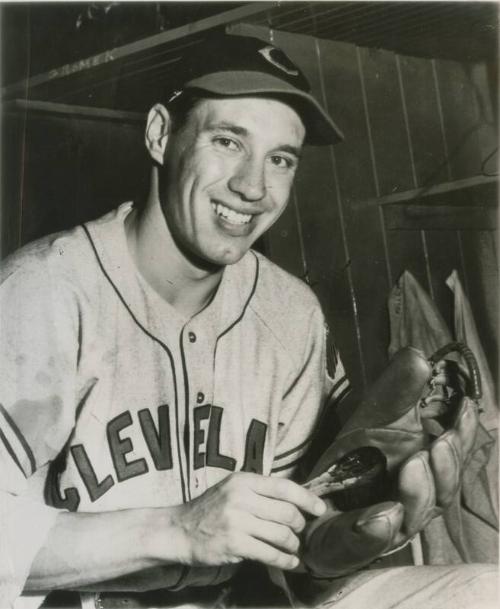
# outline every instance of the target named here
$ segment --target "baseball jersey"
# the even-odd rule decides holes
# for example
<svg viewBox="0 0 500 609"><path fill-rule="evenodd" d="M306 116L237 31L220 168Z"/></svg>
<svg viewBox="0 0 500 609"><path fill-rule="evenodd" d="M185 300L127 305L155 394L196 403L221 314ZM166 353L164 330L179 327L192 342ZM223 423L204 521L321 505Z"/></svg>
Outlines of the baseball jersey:
<svg viewBox="0 0 500 609"><path fill-rule="evenodd" d="M170 506L190 501L235 470L291 477L309 445L319 412L327 396L340 400L349 387L340 361L327 373L325 324L317 299L307 286L252 250L238 262L226 268L215 295L204 309L189 319L168 303L141 277L128 251L124 221L132 206L129 202L100 219L35 242L16 253L4 265L0 295L0 353L1 361L0 432L1 494L6 516L2 523L11 529L10 542L16 544L15 530L25 525L13 516L8 504L20 499L39 524L34 540L19 551L15 566L0 563L4 580L19 589L28 573L29 566L52 521L54 512L42 503L57 509L97 512L129 508ZM193 569L179 567L172 581L172 589L226 580L234 567ZM2 555L14 552L7 542Z"/></svg>

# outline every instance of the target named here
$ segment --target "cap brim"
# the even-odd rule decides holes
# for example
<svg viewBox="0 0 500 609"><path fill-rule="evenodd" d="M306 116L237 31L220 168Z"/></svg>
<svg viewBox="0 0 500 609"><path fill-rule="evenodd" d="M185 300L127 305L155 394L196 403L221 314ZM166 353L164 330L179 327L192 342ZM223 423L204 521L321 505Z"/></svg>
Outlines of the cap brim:
<svg viewBox="0 0 500 609"><path fill-rule="evenodd" d="M306 143L316 145L336 144L344 139L342 132L336 125L317 101L309 94L280 79L266 73L253 71L224 71L207 74L187 82L183 88L194 88L204 90L215 94L232 96L241 95L260 95L269 94L283 98L290 98L291 104L301 117L306 128Z"/></svg>

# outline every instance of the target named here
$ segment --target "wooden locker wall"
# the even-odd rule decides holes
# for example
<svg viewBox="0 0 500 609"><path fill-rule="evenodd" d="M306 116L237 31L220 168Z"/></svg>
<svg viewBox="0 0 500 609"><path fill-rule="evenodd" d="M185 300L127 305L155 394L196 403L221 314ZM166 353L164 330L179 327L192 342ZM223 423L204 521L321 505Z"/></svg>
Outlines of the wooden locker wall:
<svg viewBox="0 0 500 609"><path fill-rule="evenodd" d="M257 36L281 46L306 72L315 95L321 99L345 135L345 142L327 150L309 149L304 155L291 204L268 236L268 252L273 259L291 272L308 280L320 299L357 392L378 375L386 364L389 339L387 300L391 288L404 269L409 269L433 298L452 330L452 296L444 281L453 269L457 270L471 302L482 340L494 373L497 365L498 330L496 322L498 279L496 256L496 234L491 231L453 230L388 230L383 206L376 203L378 197L481 174L484 160L495 149L496 129L488 90L485 66L399 56L392 52L371 49L243 24L229 27L230 32Z"/></svg>
<svg viewBox="0 0 500 609"><path fill-rule="evenodd" d="M74 115L14 110L5 114L2 123L2 175L2 256L6 255L21 245L46 234L69 228L78 223L103 214L120 203L131 199L147 185L147 159L143 143L143 125L139 123L123 123Z"/></svg>

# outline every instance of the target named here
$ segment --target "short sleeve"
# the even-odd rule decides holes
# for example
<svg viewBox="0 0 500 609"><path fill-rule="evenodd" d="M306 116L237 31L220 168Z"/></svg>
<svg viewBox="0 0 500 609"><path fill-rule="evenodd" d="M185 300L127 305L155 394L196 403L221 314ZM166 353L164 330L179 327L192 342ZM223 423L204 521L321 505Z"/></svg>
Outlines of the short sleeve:
<svg viewBox="0 0 500 609"><path fill-rule="evenodd" d="M78 347L78 322L69 296L62 283L56 281L47 260L21 254L5 265L0 286L0 546L0 592L3 601L21 592L33 560L54 521L56 511L44 505L42 498L33 499L29 484L33 474L57 455L65 444L73 427L75 415L75 372Z"/></svg>
<svg viewBox="0 0 500 609"><path fill-rule="evenodd" d="M334 408L348 394L350 386L341 361L325 322L319 305L310 316L304 352L300 360L301 364L294 378L283 397L278 433L278 439L271 474L286 477L294 477L313 440L315 429L325 407Z"/></svg>

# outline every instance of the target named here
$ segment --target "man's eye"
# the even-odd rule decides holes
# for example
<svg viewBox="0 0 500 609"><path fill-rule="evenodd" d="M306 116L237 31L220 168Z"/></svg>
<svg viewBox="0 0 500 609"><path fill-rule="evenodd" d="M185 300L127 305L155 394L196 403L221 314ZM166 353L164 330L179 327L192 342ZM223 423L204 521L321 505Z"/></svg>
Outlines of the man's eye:
<svg viewBox="0 0 500 609"><path fill-rule="evenodd" d="M235 151L239 150L239 147L237 143L233 139L225 137L215 137L214 140L215 144L219 146L220 147L230 150Z"/></svg>
<svg viewBox="0 0 500 609"><path fill-rule="evenodd" d="M278 155L272 155L274 156L270 157L271 163L275 166L279 168L285 169L289 169L294 167L294 163L290 158Z"/></svg>

